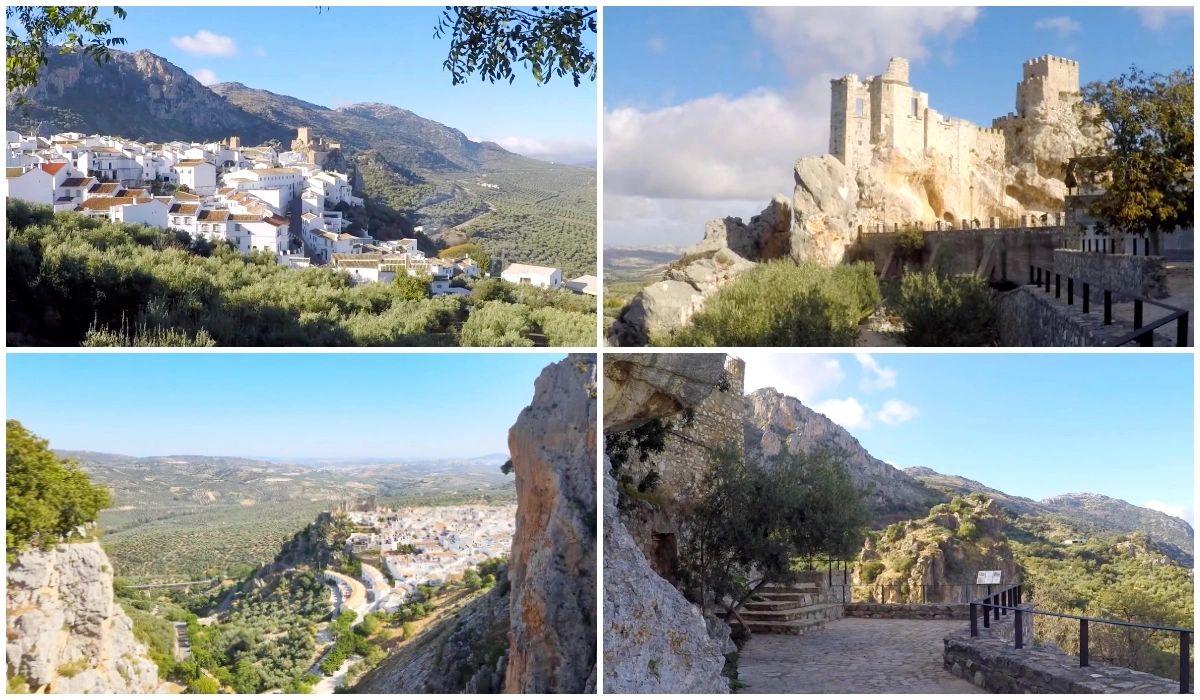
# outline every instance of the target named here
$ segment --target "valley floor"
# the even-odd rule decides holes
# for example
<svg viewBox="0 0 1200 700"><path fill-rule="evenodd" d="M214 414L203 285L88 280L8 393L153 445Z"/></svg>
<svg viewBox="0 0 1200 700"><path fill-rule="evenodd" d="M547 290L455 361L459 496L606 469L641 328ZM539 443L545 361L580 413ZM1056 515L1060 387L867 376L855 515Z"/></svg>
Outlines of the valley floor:
<svg viewBox="0 0 1200 700"><path fill-rule="evenodd" d="M799 635L756 634L742 648L738 661L738 677L747 693L980 693L986 691L945 671L942 659L943 639L947 633L961 630L967 623L963 621L890 620L858 618L844 618L830 622L826 628Z"/></svg>

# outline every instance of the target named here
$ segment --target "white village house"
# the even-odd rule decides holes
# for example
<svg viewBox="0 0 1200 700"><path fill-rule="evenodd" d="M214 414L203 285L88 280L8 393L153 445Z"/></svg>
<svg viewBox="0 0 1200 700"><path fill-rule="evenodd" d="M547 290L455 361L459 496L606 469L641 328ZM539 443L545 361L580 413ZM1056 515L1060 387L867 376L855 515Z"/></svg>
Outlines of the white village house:
<svg viewBox="0 0 1200 700"><path fill-rule="evenodd" d="M544 288L557 289L561 287L563 282L562 278L563 274L561 269L520 263L512 263L501 272L501 279L514 284L525 284Z"/></svg>

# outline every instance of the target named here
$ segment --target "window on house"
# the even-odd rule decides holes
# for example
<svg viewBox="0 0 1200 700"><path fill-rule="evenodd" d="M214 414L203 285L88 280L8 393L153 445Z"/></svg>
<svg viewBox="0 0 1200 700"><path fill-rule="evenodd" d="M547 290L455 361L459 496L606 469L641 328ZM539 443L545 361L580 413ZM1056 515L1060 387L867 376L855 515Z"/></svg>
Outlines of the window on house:
<svg viewBox="0 0 1200 700"><path fill-rule="evenodd" d="M913 97L911 101L912 107L912 116L918 116L918 98Z"/></svg>

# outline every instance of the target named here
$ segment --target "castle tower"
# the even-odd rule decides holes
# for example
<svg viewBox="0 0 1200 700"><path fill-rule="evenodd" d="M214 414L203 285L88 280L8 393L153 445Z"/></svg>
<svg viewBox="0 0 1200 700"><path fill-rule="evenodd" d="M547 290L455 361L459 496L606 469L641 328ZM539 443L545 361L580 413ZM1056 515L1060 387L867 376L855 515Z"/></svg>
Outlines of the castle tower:
<svg viewBox="0 0 1200 700"><path fill-rule="evenodd" d="M859 82L857 75L851 74L831 81L830 147L829 152L847 166L852 167L862 162L863 155L869 151L871 143L871 99L866 85Z"/></svg>
<svg viewBox="0 0 1200 700"><path fill-rule="evenodd" d="M881 77L884 81L900 83L907 85L909 84L909 65L908 60L900 57L893 57L889 59L887 69Z"/></svg>
<svg viewBox="0 0 1200 700"><path fill-rule="evenodd" d="M1068 108L1079 99L1079 67L1076 61L1049 55L1045 55L1025 62L1022 68L1022 81L1017 85L1016 98L1016 115L1022 117L1050 109Z"/></svg>
<svg viewBox="0 0 1200 700"><path fill-rule="evenodd" d="M311 127L299 127L297 130L297 140L300 144L304 144L306 145L311 143Z"/></svg>

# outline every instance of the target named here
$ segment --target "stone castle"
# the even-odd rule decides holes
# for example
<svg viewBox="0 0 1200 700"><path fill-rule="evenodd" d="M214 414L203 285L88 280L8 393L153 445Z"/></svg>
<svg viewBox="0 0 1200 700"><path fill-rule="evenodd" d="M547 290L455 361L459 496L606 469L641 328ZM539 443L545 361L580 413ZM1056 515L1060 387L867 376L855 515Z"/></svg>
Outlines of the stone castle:
<svg viewBox="0 0 1200 700"><path fill-rule="evenodd" d="M849 169L870 167L877 151L889 152L940 160L946 175L966 181L970 190L971 170L983 162L994 168L1017 163L1027 154L1020 144L1027 122L1032 119L1072 120L1080 97L1078 62L1048 55L1024 62L1021 81L1016 86L1015 111L993 120L991 127L982 127L966 120L943 115L930 106L929 95L914 88L909 81L909 64L905 58L891 58L884 73L860 81L857 75L851 74L831 81L830 141L829 152ZM962 218L975 219L977 214L969 202L963 211L931 211L932 219L958 223Z"/></svg>

